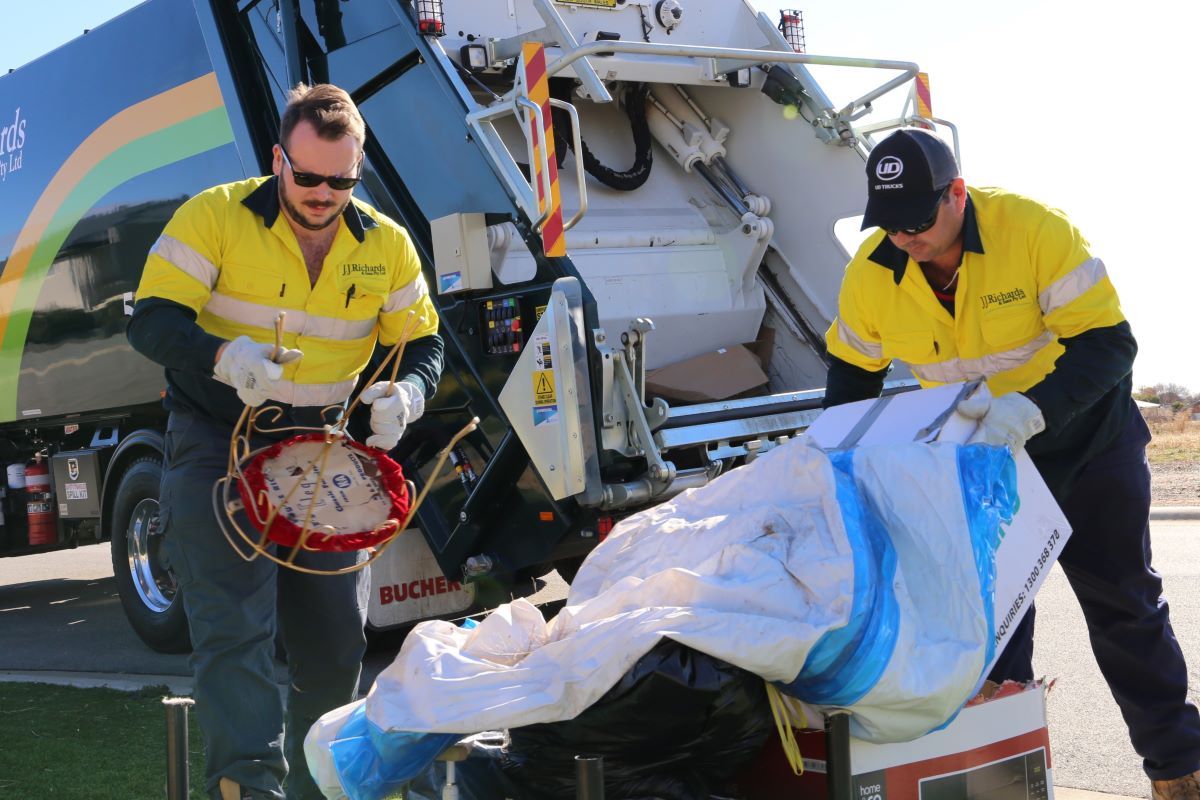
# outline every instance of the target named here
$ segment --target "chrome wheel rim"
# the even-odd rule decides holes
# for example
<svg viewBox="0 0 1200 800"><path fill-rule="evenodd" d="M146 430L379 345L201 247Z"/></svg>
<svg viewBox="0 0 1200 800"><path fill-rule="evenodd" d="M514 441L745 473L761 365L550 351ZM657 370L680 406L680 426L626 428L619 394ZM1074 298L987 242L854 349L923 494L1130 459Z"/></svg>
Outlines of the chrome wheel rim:
<svg viewBox="0 0 1200 800"><path fill-rule="evenodd" d="M154 613L165 613L173 602L177 592L177 584L174 576L164 564L161 554L162 538L159 532L159 504L156 499L145 498L136 505L130 517L126 538L129 569L133 585L143 604Z"/></svg>

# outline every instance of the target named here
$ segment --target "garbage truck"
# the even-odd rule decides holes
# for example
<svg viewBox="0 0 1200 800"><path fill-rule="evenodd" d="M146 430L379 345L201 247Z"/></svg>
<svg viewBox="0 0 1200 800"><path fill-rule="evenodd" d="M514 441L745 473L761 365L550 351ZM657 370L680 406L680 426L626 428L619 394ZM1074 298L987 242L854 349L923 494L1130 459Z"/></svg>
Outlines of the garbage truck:
<svg viewBox="0 0 1200 800"><path fill-rule="evenodd" d="M697 486L797 435L819 412L826 369L823 333L832 320L847 252L836 231L862 211L864 161L878 133L909 124L955 130L929 110L927 84L915 63L806 54L801 11L769 16L742 0L150 0L0 78L0 450L6 471L0 555L13 557L108 541L121 602L137 634L152 648L175 652L189 647L180 594L162 553L158 498L165 419L163 370L131 350L124 334L145 256L178 205L213 184L268 173L285 93L298 82L333 82L351 92L369 127L359 195L410 230L440 315L447 365L436 396L393 454L427 498L405 534L373 566L369 626L382 629L477 611L556 567L567 579L619 518ZM814 75L821 70L851 71L869 88L835 104ZM454 469L435 475L435 456L456 431L477 416L480 425L449 454Z"/></svg>

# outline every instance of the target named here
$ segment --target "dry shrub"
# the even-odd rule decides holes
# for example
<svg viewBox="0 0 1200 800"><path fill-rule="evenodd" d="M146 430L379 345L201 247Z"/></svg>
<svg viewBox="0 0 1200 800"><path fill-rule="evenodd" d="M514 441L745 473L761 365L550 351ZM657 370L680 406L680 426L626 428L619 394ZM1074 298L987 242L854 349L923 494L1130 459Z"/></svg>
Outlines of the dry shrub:
<svg viewBox="0 0 1200 800"><path fill-rule="evenodd" d="M1147 449L1147 455L1151 462L1162 461L1200 461L1200 421L1192 421L1189 409L1177 413L1172 419L1161 421L1150 421L1149 425L1153 438Z"/></svg>

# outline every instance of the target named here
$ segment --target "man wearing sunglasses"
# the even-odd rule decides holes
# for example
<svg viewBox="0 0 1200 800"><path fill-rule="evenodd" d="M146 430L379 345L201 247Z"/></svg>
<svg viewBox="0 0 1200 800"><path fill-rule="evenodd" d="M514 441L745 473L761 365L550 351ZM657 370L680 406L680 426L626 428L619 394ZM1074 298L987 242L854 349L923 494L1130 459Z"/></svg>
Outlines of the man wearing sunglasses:
<svg viewBox="0 0 1200 800"><path fill-rule="evenodd" d="M366 570L316 575L278 569L265 557L246 561L225 541L213 512L213 484L226 473L231 432L246 406L270 405L279 409L268 427L319 427L350 397L362 375L403 336L409 336L395 386L386 381L364 388L361 398L371 406L369 445L386 451L396 446L407 425L419 417L440 376L443 350L436 313L407 231L351 194L363 173L364 121L347 93L332 85L299 86L291 92L273 151L272 175L214 187L183 203L153 247L144 271L127 335L134 348L166 367L168 422L160 503L164 550L179 581L190 630L197 713L207 751L207 792L222 800L261 799L318 800L322 796L308 772L302 746L306 733L320 715L357 697L370 578ZM298 566L328 572L355 566L366 554L304 551L295 559ZM286 713L272 672L277 620L289 661ZM275 353L275 321L284 312L283 353Z"/></svg>
<svg viewBox="0 0 1200 800"><path fill-rule="evenodd" d="M1200 800L1200 715L1187 698L1189 676L1170 623L1160 576L1150 567L1149 478L1144 449L1150 435L1131 397L1131 371L1137 347L1102 261L1091 253L1089 244L1061 212L1001 189L966 187L950 148L926 130L904 128L877 144L867 162L868 199L862 228L877 227L848 265L840 292L838 315L826 335L830 363L825 402L827 406L878 396L893 359L905 361L923 387L985 378L990 395L962 403L959 411L980 421L974 441L1027 449L1075 531L1059 558L1087 620L1093 651L1125 719L1157 799ZM1031 606L990 676L994 680L1032 681L1033 611Z"/></svg>

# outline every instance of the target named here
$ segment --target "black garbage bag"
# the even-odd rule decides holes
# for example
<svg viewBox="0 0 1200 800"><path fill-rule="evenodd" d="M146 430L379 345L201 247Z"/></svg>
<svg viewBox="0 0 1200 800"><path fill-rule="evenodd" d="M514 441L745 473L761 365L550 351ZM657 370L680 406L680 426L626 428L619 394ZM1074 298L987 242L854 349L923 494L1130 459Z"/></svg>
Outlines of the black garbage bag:
<svg viewBox="0 0 1200 800"><path fill-rule="evenodd" d="M576 755L604 757L605 800L701 800L718 791L759 753L774 727L762 678L665 638L635 664L609 692L573 720L510 729L508 746L492 764L462 765L464 796L489 796L483 785L517 800L568 800L575 797Z"/></svg>

